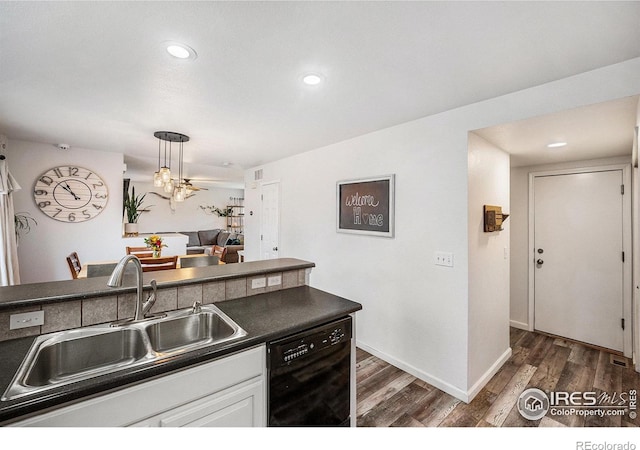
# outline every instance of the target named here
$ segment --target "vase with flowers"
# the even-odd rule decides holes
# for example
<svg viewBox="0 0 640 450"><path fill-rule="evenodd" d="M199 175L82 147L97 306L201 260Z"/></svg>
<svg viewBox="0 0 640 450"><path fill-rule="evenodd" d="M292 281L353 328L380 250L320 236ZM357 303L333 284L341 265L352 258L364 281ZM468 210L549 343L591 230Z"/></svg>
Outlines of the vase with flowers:
<svg viewBox="0 0 640 450"><path fill-rule="evenodd" d="M161 254L162 247L167 247L167 245L162 243L162 238L156 234L151 236L144 239L145 244L152 250L154 258L160 258Z"/></svg>

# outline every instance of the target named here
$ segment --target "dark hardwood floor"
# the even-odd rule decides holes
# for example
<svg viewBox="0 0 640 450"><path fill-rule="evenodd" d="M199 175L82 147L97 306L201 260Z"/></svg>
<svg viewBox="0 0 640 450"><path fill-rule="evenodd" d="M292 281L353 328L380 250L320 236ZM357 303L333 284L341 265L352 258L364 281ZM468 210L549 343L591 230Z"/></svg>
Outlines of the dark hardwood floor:
<svg viewBox="0 0 640 450"><path fill-rule="evenodd" d="M532 421L522 418L516 406L517 398L527 388L536 387L544 391L592 391L609 394L627 392L632 389L640 390L640 375L634 371L629 360L628 369L612 363L609 353L562 339L512 328L510 338L513 355L474 399L471 403L467 404L362 350L357 349L357 426L362 427L606 427L640 427L640 418L630 418L629 414L607 417L570 415L560 416L548 414L540 420Z"/></svg>

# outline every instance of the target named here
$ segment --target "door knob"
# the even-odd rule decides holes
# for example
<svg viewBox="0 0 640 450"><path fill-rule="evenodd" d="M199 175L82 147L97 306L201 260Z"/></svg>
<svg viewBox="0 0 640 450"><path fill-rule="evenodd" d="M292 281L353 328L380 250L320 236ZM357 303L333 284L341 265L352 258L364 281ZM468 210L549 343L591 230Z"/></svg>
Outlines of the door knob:
<svg viewBox="0 0 640 450"><path fill-rule="evenodd" d="M541 259L538 259L536 262L536 264L541 265L545 262Z"/></svg>
<svg viewBox="0 0 640 450"><path fill-rule="evenodd" d="M278 247L273 247L272 251L273 250L274 251L278 251Z"/></svg>

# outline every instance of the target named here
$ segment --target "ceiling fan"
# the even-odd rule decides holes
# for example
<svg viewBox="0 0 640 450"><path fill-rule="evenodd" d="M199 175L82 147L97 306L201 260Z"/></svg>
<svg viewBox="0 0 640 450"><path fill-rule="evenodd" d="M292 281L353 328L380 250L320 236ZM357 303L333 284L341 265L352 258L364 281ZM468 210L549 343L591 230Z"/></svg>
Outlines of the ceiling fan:
<svg viewBox="0 0 640 450"><path fill-rule="evenodd" d="M193 185L190 178L183 178L183 185L187 187L187 191L193 191L208 190L208 188L201 187Z"/></svg>

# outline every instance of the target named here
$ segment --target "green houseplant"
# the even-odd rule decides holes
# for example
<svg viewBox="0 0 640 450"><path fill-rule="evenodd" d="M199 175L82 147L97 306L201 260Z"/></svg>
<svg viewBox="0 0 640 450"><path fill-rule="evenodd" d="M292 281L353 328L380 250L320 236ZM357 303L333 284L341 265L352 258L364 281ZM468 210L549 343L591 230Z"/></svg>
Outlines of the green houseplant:
<svg viewBox="0 0 640 450"><path fill-rule="evenodd" d="M132 236L138 235L138 226L137 222L140 216L146 209L142 209L143 202L146 194L136 196L135 191L135 187L132 187L130 195L127 191L124 202L124 207L127 218L127 222L125 225L125 234Z"/></svg>

